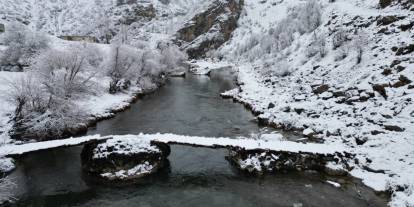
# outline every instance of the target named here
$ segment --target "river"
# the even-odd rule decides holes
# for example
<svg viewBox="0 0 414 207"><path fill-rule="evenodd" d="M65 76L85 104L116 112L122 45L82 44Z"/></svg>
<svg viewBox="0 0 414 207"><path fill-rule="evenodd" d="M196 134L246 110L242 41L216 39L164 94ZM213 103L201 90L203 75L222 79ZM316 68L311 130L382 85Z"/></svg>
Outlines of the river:
<svg viewBox="0 0 414 207"><path fill-rule="evenodd" d="M242 207L257 206L269 207L286 206L333 206L337 207L366 206L386 206L387 199L377 195L371 190L361 185L359 181L348 178L329 177L315 172L293 173L279 173L258 178L245 175L239 172L224 159L228 152L223 149L215 149L197 148L173 145L171 155L169 156L170 166L161 172L134 183L101 183L82 172L80 158L81 147L66 148L34 153L19 159L16 170L10 175L18 185L15 191L16 202L7 206L128 206L157 207L172 206L177 207L196 206L217 207L238 206ZM240 104L220 98L219 93L235 87L233 77L225 71L212 73L211 77L189 75L185 78L171 78L164 87L152 94L144 97L133 104L131 108L118 114L115 118L99 122L95 128L90 129L89 134L122 134L153 133L159 132L203 136L222 136L226 137L249 136L261 133L271 133L275 131L258 125L253 115ZM338 180L343 184L340 189L326 183L326 180ZM284 133L286 139L296 139L294 135Z"/></svg>

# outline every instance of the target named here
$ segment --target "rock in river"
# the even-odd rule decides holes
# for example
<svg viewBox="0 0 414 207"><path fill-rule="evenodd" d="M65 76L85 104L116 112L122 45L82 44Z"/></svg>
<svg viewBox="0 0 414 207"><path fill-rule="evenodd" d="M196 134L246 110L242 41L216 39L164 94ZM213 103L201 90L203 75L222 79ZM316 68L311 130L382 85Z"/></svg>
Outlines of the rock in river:
<svg viewBox="0 0 414 207"><path fill-rule="evenodd" d="M167 157L170 153L170 149L168 145L160 143L152 143L149 141L130 137L114 138L99 142L85 145L81 155L82 161L82 166L84 171L102 178L110 180L127 180L141 178L154 173L163 167L167 161Z"/></svg>

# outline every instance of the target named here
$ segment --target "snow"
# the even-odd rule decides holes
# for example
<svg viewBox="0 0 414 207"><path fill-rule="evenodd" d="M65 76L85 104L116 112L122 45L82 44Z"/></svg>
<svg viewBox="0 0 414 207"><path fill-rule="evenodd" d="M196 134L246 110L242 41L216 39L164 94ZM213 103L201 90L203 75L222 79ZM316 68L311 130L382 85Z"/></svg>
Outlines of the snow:
<svg viewBox="0 0 414 207"><path fill-rule="evenodd" d="M72 138L57 140L30 143L18 145L16 144L9 144L1 146L0 147L0 157L5 156L11 156L22 155L27 153L32 152L48 149L56 148L61 147L74 146L82 144L88 142L92 140L104 140L109 138L107 137L103 137L99 135L90 135L92 136L87 136L76 138Z"/></svg>
<svg viewBox="0 0 414 207"><path fill-rule="evenodd" d="M150 173L151 173L154 168L149 162L145 162L142 164L140 164L130 169L117 171L118 172L109 173L105 173L101 174L102 177L110 179L124 179L132 177L144 175Z"/></svg>
<svg viewBox="0 0 414 207"><path fill-rule="evenodd" d="M340 188L342 186L338 183L333 181L327 180L326 182L331 185L337 188Z"/></svg>
<svg viewBox="0 0 414 207"><path fill-rule="evenodd" d="M379 9L377 0L345 0L332 3L322 0L322 24L315 30L315 34L325 34L327 56L307 56L308 47L312 42L312 34L296 34L290 46L280 51L265 52L266 44L266 34L285 18L289 9L304 2L299 0L283 1L260 1L246 0L243 14L239 21L239 26L233 34L232 39L216 51L216 56L225 62L233 65L238 74L239 88L222 93L223 97L231 97L238 101L249 105L253 111L260 113L259 117L274 125L298 130L306 136L313 133L327 145L335 144L341 146L349 152L356 154L359 164L351 164L356 168L350 173L360 179L367 185L378 191L392 190L393 196L389 206L414 206L413 179L414 169L414 131L413 127L414 121L414 89L407 86L386 88L387 100L373 90L373 84L387 84L392 85L397 82L401 74L414 82L414 60L412 54L398 56L390 49L395 46L399 47L412 43L413 29L403 32L397 26L414 21L413 12L398 6ZM332 50L332 36L327 35L340 26L352 33L355 27L367 34L368 41L363 54L361 63L356 64L356 53L353 49L354 40L349 41L341 49ZM377 32L383 27L377 26L376 17L394 15L405 18L387 26L391 33L385 34ZM329 90L319 95L313 93L313 85L328 84ZM277 72L287 68L291 73L285 76L263 74L268 70ZM401 61L399 65L406 69L399 71L390 65L394 60ZM385 129L387 125L400 127L402 131L392 131ZM381 74L387 68L391 68L392 72L389 76ZM342 49L348 55L343 59L338 59ZM358 146L356 139L368 140L363 144ZM336 97L335 92L344 92L346 96ZM276 107L268 108L269 103L273 103ZM402 187L403 191L393 190ZM329 168L335 169L336 165ZM351 39L357 39L354 35Z"/></svg>
<svg viewBox="0 0 414 207"><path fill-rule="evenodd" d="M11 127L10 119L15 109L13 105L8 99L8 92L10 89L10 83L19 78L23 75L22 73L12 72L8 72L0 71L0 145L3 144L8 143L10 140L7 132L10 130L12 126Z"/></svg>
<svg viewBox="0 0 414 207"><path fill-rule="evenodd" d="M200 75L206 75L210 73L213 70L225 69L232 68L233 65L226 62L217 62L205 60L194 60L190 62L189 61L190 68L191 66L190 70L193 74Z"/></svg>
<svg viewBox="0 0 414 207"><path fill-rule="evenodd" d="M238 147L246 149L246 150L263 149L278 151L286 151L299 153L302 152L308 153L327 154L332 154L344 152L344 148L334 145L326 145L311 143L300 143L289 141L282 141L277 139L269 140L259 140L244 138L237 139L227 138L222 137L220 138L203 137L168 134L141 134L136 136L140 138L166 143L172 143L185 144L197 146L210 147L218 146L225 147Z"/></svg>
<svg viewBox="0 0 414 207"><path fill-rule="evenodd" d="M12 22L16 20L24 21L32 29L48 33L56 36L63 35L86 35L98 37L102 36L106 27L116 32L121 30L120 22L123 17L135 17L129 11L133 11L136 6L142 6L148 8L152 5L155 11L156 17L151 19L138 17L136 21L130 25L128 25L126 30L132 41L139 39L154 43L158 40L167 38L181 28L183 24L191 19L194 15L199 13L206 9L214 0L197 1L199 0L180 0L170 1L166 4L159 0L146 0L131 4L117 5L117 1L94 1L88 0L66 1L42 0L44 1L30 0L23 0L19 1L9 0L2 0L0 6L0 10L3 15L0 23L7 22Z"/></svg>
<svg viewBox="0 0 414 207"><path fill-rule="evenodd" d="M315 133L312 129L308 128L304 130L303 131L303 135L308 136L309 136Z"/></svg>
<svg viewBox="0 0 414 207"><path fill-rule="evenodd" d="M126 155L131 154L138 154L143 152L152 153L159 153L160 151L158 148L150 144L150 141L146 140L139 139L135 136L114 136L113 138L109 139L104 143L98 144L94 151L93 159L105 158L113 153ZM111 148L111 151L108 151L108 148Z"/></svg>
<svg viewBox="0 0 414 207"><path fill-rule="evenodd" d="M169 144L173 144L190 145L204 147L239 147L248 150L261 149L277 151L283 151L299 153L308 153L325 154L325 155L345 152L343 148L334 144L330 145L311 143L299 143L290 141L280 140L274 138L271 140L261 140L245 138L237 138L239 139L220 137L204 137L169 134L140 134L138 135L111 135L105 136L95 135L73 138L49 141L31 143L19 145L5 145L0 147L0 156L22 155L31 152L47 149L70 146L80 145L87 142L95 140L107 140L107 143L101 144L99 146L104 147L104 145L113 146L118 149L121 149L121 142L128 149L132 150L137 153L143 151L157 151L158 149L150 145L150 141L154 141ZM103 152L96 155L98 157L105 157L107 153Z"/></svg>
<svg viewBox="0 0 414 207"><path fill-rule="evenodd" d="M6 173L12 171L15 167L14 160L11 158L6 158L2 157L4 158L0 158L0 172Z"/></svg>
<svg viewBox="0 0 414 207"><path fill-rule="evenodd" d="M329 153L336 151L345 151L355 154L359 162L350 173L360 179L367 185L378 191L391 190L393 194L390 206L414 206L414 143L413 139L414 135L414 89L407 86L385 88L388 98L385 99L372 89L373 84L382 84L393 85L402 75L413 81L414 61L412 54L397 56L390 48L403 46L412 42L413 29L404 32L397 27L414 21L413 12L397 6L384 9L378 9L378 0L342 0L331 3L320 1L323 9L321 26L315 30L315 34L325 35L327 49L326 56L316 55L308 58L308 47L312 42L313 34L309 33L300 34L294 33L291 45L279 51L266 52L269 31L286 19L293 8L306 2L301 0L283 1L279 0L269 1L245 0L245 5L236 30L229 41L215 52L222 61L210 60L200 60L190 63L195 74L207 74L212 70L231 67L238 72L238 82L241 87L222 93L223 97L231 97L239 101L250 105L254 111L261 112L260 118L265 119L274 125L297 129L305 135L314 134L324 140L324 144L307 144L290 142L279 139L278 135L264 136L258 140L182 136L170 134L137 135L141 138L166 142L175 142L203 146L241 146L251 149L258 148ZM57 5L51 0L39 2L34 0L4 0L0 6L0 11L4 11L5 17L0 22L18 19L27 20L30 27L53 34L61 34L100 35L90 31L98 25L99 14L108 10L119 11L125 7L114 8L113 1L105 1L101 8L95 1L86 0L72 1L57 1L62 5ZM130 26L127 33L132 37L132 42L139 40L147 41L154 45L158 40L170 38L183 24L208 7L212 1L178 0L166 5L157 0L149 0L143 2L154 4L158 18L143 21ZM7 144L0 147L0 154L17 153L69 144L80 144L76 140L15 146L10 142L7 132L11 127L10 119L14 109L4 95L9 89L3 78L14 79L25 74L18 73L0 72L0 142ZM108 80L97 79L96 83L101 86L100 93L76 102L93 117L105 117L112 116L112 110L127 107L134 93L141 91L137 88L122 94L112 95L103 93ZM365 32L369 41L365 47L361 63L356 64L356 53L353 39L337 50L331 48L332 38L329 34L339 27L354 33L355 26ZM388 26L378 26L375 19L382 15L395 15L405 17ZM313 94L312 86L326 83L330 90L318 95ZM394 60L401 61L400 66L406 68L400 72L390 66ZM386 126L397 126L404 130L402 132L386 130ZM264 70L274 71L277 75L267 76L262 74ZM382 74L384 68L392 68L392 73L387 76ZM389 28L389 34L379 33L381 28ZM356 139L367 139L364 144L358 145ZM344 92L346 96L336 97L335 92ZM51 15L56 9L61 11L56 17ZM333 170L339 168L331 163L327 166ZM64 47L65 42L61 41L55 47ZM347 57L339 58L345 50ZM273 103L275 107L269 109L269 103ZM279 75L283 72L288 72L287 76ZM114 16L112 21L116 21L118 17ZM253 159L248 162L254 163Z"/></svg>

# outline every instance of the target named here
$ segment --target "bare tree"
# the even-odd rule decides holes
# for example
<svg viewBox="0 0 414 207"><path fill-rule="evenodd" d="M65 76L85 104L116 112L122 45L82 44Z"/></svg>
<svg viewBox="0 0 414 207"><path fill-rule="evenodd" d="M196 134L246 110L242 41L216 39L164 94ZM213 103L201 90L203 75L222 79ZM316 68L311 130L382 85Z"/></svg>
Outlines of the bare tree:
<svg viewBox="0 0 414 207"><path fill-rule="evenodd" d="M131 81L137 78L139 74L142 69L142 62L143 54L136 49L129 46L123 45L116 45L111 48L111 53L106 64L108 74L111 80L109 91L112 94L116 93L123 89L126 89L130 85Z"/></svg>
<svg viewBox="0 0 414 207"><path fill-rule="evenodd" d="M47 108L45 98L44 100L45 95L38 80L30 73L25 76L19 78L9 82L10 88L7 95L8 95L10 101L16 105L15 114L14 120L16 121L21 119L29 112L35 112L44 113Z"/></svg>
<svg viewBox="0 0 414 207"><path fill-rule="evenodd" d="M10 23L8 29L3 38L3 41L6 46L8 46L0 58L0 64L5 65L18 66L22 70L24 66L28 66L32 58L42 50L48 48L48 41L45 35L40 33L28 30L26 27L18 23Z"/></svg>
<svg viewBox="0 0 414 207"><path fill-rule="evenodd" d="M340 27L338 28L337 28L334 34L332 39L333 49L336 49L340 47L347 41L348 41L348 33L344 28Z"/></svg>
<svg viewBox="0 0 414 207"><path fill-rule="evenodd" d="M357 55L357 64L361 63L364 50L368 43L368 34L364 31L359 31L357 30L355 35L353 39L353 47L356 51Z"/></svg>

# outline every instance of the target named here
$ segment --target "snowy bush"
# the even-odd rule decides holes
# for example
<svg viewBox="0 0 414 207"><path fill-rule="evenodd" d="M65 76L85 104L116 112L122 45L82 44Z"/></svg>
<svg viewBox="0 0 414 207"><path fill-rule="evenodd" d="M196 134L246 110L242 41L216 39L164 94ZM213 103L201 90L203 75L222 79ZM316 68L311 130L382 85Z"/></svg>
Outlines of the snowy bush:
<svg viewBox="0 0 414 207"><path fill-rule="evenodd" d="M336 49L340 47L347 41L348 41L348 33L344 28L340 27L334 32L332 39L333 49Z"/></svg>
<svg viewBox="0 0 414 207"><path fill-rule="evenodd" d="M150 48L147 44L140 42L134 47L126 45L115 45L111 50L110 56L105 64L108 76L111 77L111 82L109 92L111 93L115 93L127 88L132 84L136 83L140 86L144 88L151 86L158 85L165 75L173 70L182 69L184 61L188 58L186 54L180 50L176 45L170 43L162 42L158 43L157 48Z"/></svg>
<svg viewBox="0 0 414 207"><path fill-rule="evenodd" d="M344 45L340 47L336 51L335 57L335 61L339 61L343 60L348 57L350 49L349 45L347 44Z"/></svg>
<svg viewBox="0 0 414 207"><path fill-rule="evenodd" d="M29 113L33 112L44 113L47 109L47 104L44 92L38 80L30 72L28 75L9 82L10 88L8 95L11 102L16 106L15 113L15 120L19 120L26 116L28 112Z"/></svg>
<svg viewBox="0 0 414 207"><path fill-rule="evenodd" d="M48 48L48 40L46 36L40 33L32 31L26 28L22 25L18 23L13 23L15 24L10 24L3 38L3 42L7 47L3 54L0 58L0 65L16 66L20 68L21 71L24 67L29 65L32 58L42 50Z"/></svg>
<svg viewBox="0 0 414 207"><path fill-rule="evenodd" d="M353 45L352 45L355 50L356 54L357 62L357 64L361 63L364 50L368 43L368 36L366 32L362 31L357 31L355 36L353 38Z"/></svg>
<svg viewBox="0 0 414 207"><path fill-rule="evenodd" d="M318 32L318 33L315 31L312 36L311 43L308 45L307 50L307 55L308 57L312 57L318 54L319 54L320 57L325 57L326 53L327 53L325 36L324 33Z"/></svg>
<svg viewBox="0 0 414 207"><path fill-rule="evenodd" d="M74 101L82 95L90 93L94 85L91 79L95 76L97 68L93 67L89 62L95 58L90 58L87 51L81 48L85 47L70 47L69 49L61 50L48 49L34 59L35 64L30 69L26 76L11 83L11 88L9 96L10 100L16 104L15 119L14 135L23 133L22 138L36 138L41 139L62 137L67 131L67 129L77 125L85 119L85 113L77 107Z"/></svg>
<svg viewBox="0 0 414 207"><path fill-rule="evenodd" d="M322 21L321 19L322 15L322 10L321 6L318 2L317 0L308 0L305 5L298 6L293 8L291 14L290 14L288 19L290 18L295 20L297 25L298 32L302 34L311 32L321 25Z"/></svg>
<svg viewBox="0 0 414 207"><path fill-rule="evenodd" d="M86 60L88 65L93 68L97 69L101 67L104 61L104 56L101 51L97 46L90 44L85 43L80 46L77 47L77 50L81 52L83 57L85 57Z"/></svg>
<svg viewBox="0 0 414 207"><path fill-rule="evenodd" d="M143 64L143 52L139 50L126 45L116 45L111 48L111 52L109 57L105 65L107 70L107 74L111 79L111 81L109 89L109 93L113 94L120 91L120 90L125 89L129 86L132 81L139 77L142 70Z"/></svg>
<svg viewBox="0 0 414 207"><path fill-rule="evenodd" d="M36 58L36 63L32 70L39 76L39 80L48 94L49 98L49 104L53 104L55 101L58 105L61 100L69 99L79 94L88 92L91 88L91 80L94 76L95 72L88 63L87 55L75 47L69 49L64 51L60 51L51 49L46 51Z"/></svg>
<svg viewBox="0 0 414 207"><path fill-rule="evenodd" d="M166 65L166 70L170 70L171 71L176 70L183 69L183 64L188 58L187 54L183 52L179 49L179 47L174 44L167 42L160 42L158 45L158 49L159 49L162 56L161 60L162 64Z"/></svg>
<svg viewBox="0 0 414 207"><path fill-rule="evenodd" d="M276 60L274 64L266 64L264 68L261 70L261 74L264 76L273 76L284 77L289 75L292 73L291 69L288 64L286 60L279 59L277 60Z"/></svg>

